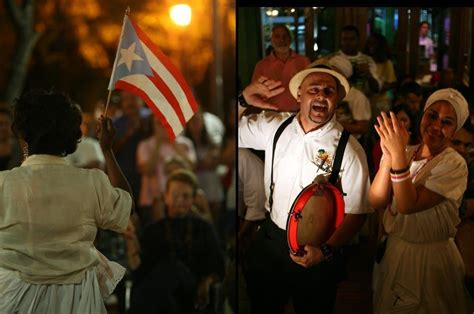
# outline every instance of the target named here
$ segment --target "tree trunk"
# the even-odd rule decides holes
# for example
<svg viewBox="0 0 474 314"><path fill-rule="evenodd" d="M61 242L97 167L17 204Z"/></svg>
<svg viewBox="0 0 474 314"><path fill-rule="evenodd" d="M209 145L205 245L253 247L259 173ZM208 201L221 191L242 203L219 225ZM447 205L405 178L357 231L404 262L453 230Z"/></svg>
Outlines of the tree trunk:
<svg viewBox="0 0 474 314"><path fill-rule="evenodd" d="M21 34L12 60L8 84L6 90L5 97L6 103L11 103L13 99L20 95L24 85L27 72L28 64L32 54L35 45L40 35L36 33L32 35L30 34Z"/></svg>
<svg viewBox="0 0 474 314"><path fill-rule="evenodd" d="M41 33L34 31L34 12L35 4L33 0L28 0L24 2L21 8L16 3L14 0L5 0L8 11L11 16L18 34L18 39L14 54L12 59L10 72L4 99L9 104L21 93L24 85L28 67L28 64L36 44L41 34Z"/></svg>

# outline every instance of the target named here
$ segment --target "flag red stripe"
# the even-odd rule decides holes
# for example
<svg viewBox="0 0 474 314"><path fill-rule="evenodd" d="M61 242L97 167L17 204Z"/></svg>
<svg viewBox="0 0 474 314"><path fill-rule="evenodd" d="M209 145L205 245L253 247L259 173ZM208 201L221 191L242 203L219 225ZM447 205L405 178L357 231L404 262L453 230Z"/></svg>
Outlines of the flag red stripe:
<svg viewBox="0 0 474 314"><path fill-rule="evenodd" d="M180 86L184 92L188 101L194 113L197 111L197 105L192 93L185 80L181 74L177 69L161 51L148 37L137 25L133 20L129 18L130 23L132 24L137 34L140 39L157 57L161 62L175 78Z"/></svg>
<svg viewBox="0 0 474 314"><path fill-rule="evenodd" d="M168 86L158 74L152 69L153 75L154 76L147 76L153 84L154 84L167 100L168 102L172 107L176 113L179 119L179 120L183 126L186 125L186 121L181 107L179 103L174 95Z"/></svg>
<svg viewBox="0 0 474 314"><path fill-rule="evenodd" d="M148 106L158 118L166 130L171 141L175 141L176 135L173 130L171 126L165 117L158 108L156 104L151 100L145 92L136 86L120 80L116 82L115 87L117 89L122 89L127 91L143 99Z"/></svg>

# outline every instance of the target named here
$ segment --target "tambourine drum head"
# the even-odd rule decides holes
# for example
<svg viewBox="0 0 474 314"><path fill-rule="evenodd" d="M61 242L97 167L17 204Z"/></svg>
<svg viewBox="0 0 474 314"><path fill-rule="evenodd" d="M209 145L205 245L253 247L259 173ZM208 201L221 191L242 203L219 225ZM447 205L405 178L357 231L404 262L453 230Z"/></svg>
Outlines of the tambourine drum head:
<svg viewBox="0 0 474 314"><path fill-rule="evenodd" d="M300 253L305 244L309 244L315 246L319 246L327 241L335 230L342 222L344 215L344 201L341 193L335 186L328 183L320 184L313 183L302 190L293 203L287 222L287 239L290 250L295 254Z"/></svg>
<svg viewBox="0 0 474 314"><path fill-rule="evenodd" d="M297 240L300 245L311 244L315 246L319 246L329 239L334 225L335 215L335 211L334 209L335 205L333 194L327 189L323 189L321 196L311 196L304 206L302 212L302 217L298 223L297 234Z"/></svg>

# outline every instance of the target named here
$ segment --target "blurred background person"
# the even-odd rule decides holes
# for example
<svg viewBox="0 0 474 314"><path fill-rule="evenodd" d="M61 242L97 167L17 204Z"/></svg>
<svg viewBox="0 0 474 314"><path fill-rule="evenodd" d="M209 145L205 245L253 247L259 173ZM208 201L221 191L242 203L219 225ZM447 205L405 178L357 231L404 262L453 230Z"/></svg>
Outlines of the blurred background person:
<svg viewBox="0 0 474 314"><path fill-rule="evenodd" d="M238 265L239 269L238 274L238 286L239 308L246 306L242 300L248 299L246 283L247 270L246 255L249 245L254 241L257 230L266 217L265 200L266 202L264 182L264 166L263 161L248 149L239 147L238 152L238 213ZM242 309L242 313L250 313L250 307Z"/></svg>
<svg viewBox="0 0 474 314"><path fill-rule="evenodd" d="M196 307L201 308L209 307L211 285L224 279L224 260L216 233L212 225L201 218L192 214L191 209L198 184L197 179L189 170L177 170L168 177L164 199L166 217L147 226L140 243L139 259L134 268L134 285L130 313L191 313Z"/></svg>
<svg viewBox="0 0 474 314"><path fill-rule="evenodd" d="M140 195L140 175L136 167L136 155L138 143L149 136L151 132L148 121L150 113L148 109L144 108L142 100L138 97L122 89L119 94L120 98L120 107L123 113L121 116L114 121L114 125L116 132L114 143L114 151L116 151L116 156L117 160L129 182L132 188L133 194L137 203Z"/></svg>
<svg viewBox="0 0 474 314"><path fill-rule="evenodd" d="M237 206L236 197L236 158L237 154L236 143L236 109L235 105L236 101L234 98L230 103L230 110L226 120L226 126L219 164L221 175L221 181L224 189L225 199L225 209L220 223L226 246L235 245L236 223L236 210Z"/></svg>
<svg viewBox="0 0 474 314"><path fill-rule="evenodd" d="M337 55L341 55L347 58L353 64L353 74L350 80L351 85L363 92L369 99L371 95L380 91L382 83L377 75L377 68L374 60L369 56L360 51L360 36L359 29L353 25L346 25L340 29L340 50L336 52Z"/></svg>
<svg viewBox="0 0 474 314"><path fill-rule="evenodd" d="M200 108L189 121L186 128L184 135L190 139L193 143L196 151L197 159L195 170L199 182L199 186L203 189L208 200L214 223L220 234L221 232L220 226L221 216L223 213L224 190L223 185L217 171L217 167L220 161L221 149L221 143L217 143L210 135L204 123L203 114Z"/></svg>
<svg viewBox="0 0 474 314"><path fill-rule="evenodd" d="M371 108L369 100L360 90L352 86L351 86L348 93L340 104L339 103L336 109L336 118L342 125L348 131L364 145L363 140L361 140L362 136L367 134L369 130L369 123L371 116ZM353 74L353 66L349 60L343 56L339 55L335 55L328 60L329 64L334 67L349 80ZM314 64L318 64L317 60Z"/></svg>
<svg viewBox="0 0 474 314"><path fill-rule="evenodd" d="M377 75L382 84L380 91L374 94L369 98L372 105L372 115L375 119L380 113L382 111L388 112L391 108L392 102L394 97L392 91L395 87L397 80L393 64L390 58L391 56L390 49L386 37L379 33L373 33L367 38L364 50L363 52L371 57L375 62Z"/></svg>
<svg viewBox="0 0 474 314"><path fill-rule="evenodd" d="M284 92L270 99L271 102L277 105L280 111L290 111L295 112L299 110L299 105L289 92L288 84L293 75L307 67L310 62L307 57L297 54L290 48L291 44L291 35L289 29L284 25L273 25L272 30L271 39L272 49L268 56L256 63L252 77L252 81L256 80L262 75L274 80L280 81L285 88Z"/></svg>
<svg viewBox="0 0 474 314"><path fill-rule="evenodd" d="M11 169L15 167L20 166L23 158L23 154L18 139L14 137L11 129L12 121L12 117L11 112L8 108L4 107L0 107L0 171L7 170Z"/></svg>
<svg viewBox="0 0 474 314"><path fill-rule="evenodd" d="M178 136L171 142L165 128L156 116L152 115L149 120L152 125L153 134L147 138L138 143L136 158L137 162L136 166L141 177L140 193L138 205L139 205L139 214L143 225L147 225L150 218L150 211L153 201L153 197L164 193L167 177L164 167L166 158L169 156L178 155L183 158L194 168L196 161L196 153L192 141L184 136Z"/></svg>
<svg viewBox="0 0 474 314"><path fill-rule="evenodd" d="M95 168L105 170L105 159L100 146L99 141L95 138L88 135L92 133L89 127L93 118L91 113L82 112L82 117L81 128L82 136L80 141L75 152L67 156L66 157L67 162L77 167L91 169Z"/></svg>
<svg viewBox="0 0 474 314"><path fill-rule="evenodd" d="M213 222L213 218L210 209L209 203L206 195L203 189L198 186L195 196L193 201L192 212L212 224ZM178 155L174 155L168 157L165 162L165 172L167 177L176 170L182 169L183 170L188 170L194 172L192 167L185 159ZM163 202L160 212L163 214L159 217L164 218L164 203ZM154 206L154 212L159 207Z"/></svg>
<svg viewBox="0 0 474 314"><path fill-rule="evenodd" d="M434 56L434 45L433 41L428 35L430 28L430 24L426 21L421 21L419 25L419 44L422 48L424 53L424 58L431 60Z"/></svg>
<svg viewBox="0 0 474 314"><path fill-rule="evenodd" d="M472 244L474 243L474 155L473 157L474 130L472 125L468 119L461 129L457 131L451 140L451 146L460 154L465 158L468 168L468 173L467 188L464 194L462 203L459 209L459 214L461 221L457 228L455 239L456 244L460 252L464 262L465 270L465 284L470 296L469 303L472 309L474 306L473 297L474 299L474 249Z"/></svg>

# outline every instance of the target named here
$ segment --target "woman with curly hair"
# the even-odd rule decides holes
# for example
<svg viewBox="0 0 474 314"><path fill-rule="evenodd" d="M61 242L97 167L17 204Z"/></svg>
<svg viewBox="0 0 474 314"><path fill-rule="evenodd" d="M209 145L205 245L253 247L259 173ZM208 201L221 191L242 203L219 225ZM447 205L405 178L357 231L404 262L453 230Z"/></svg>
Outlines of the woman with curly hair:
<svg viewBox="0 0 474 314"><path fill-rule="evenodd" d="M125 231L133 205L130 187L116 162L112 148L114 129L109 118L101 117L98 129L100 144L106 160L107 176L103 171L95 169L82 169L69 166L63 157L74 152L81 137L81 110L67 96L56 92L33 91L17 99L13 109L13 131L19 138L24 152L24 160L20 167L0 173L0 296L0 313L106 313L103 298L112 292L125 270L116 263L110 262L96 250L93 244L98 228L110 229L119 232Z"/></svg>

